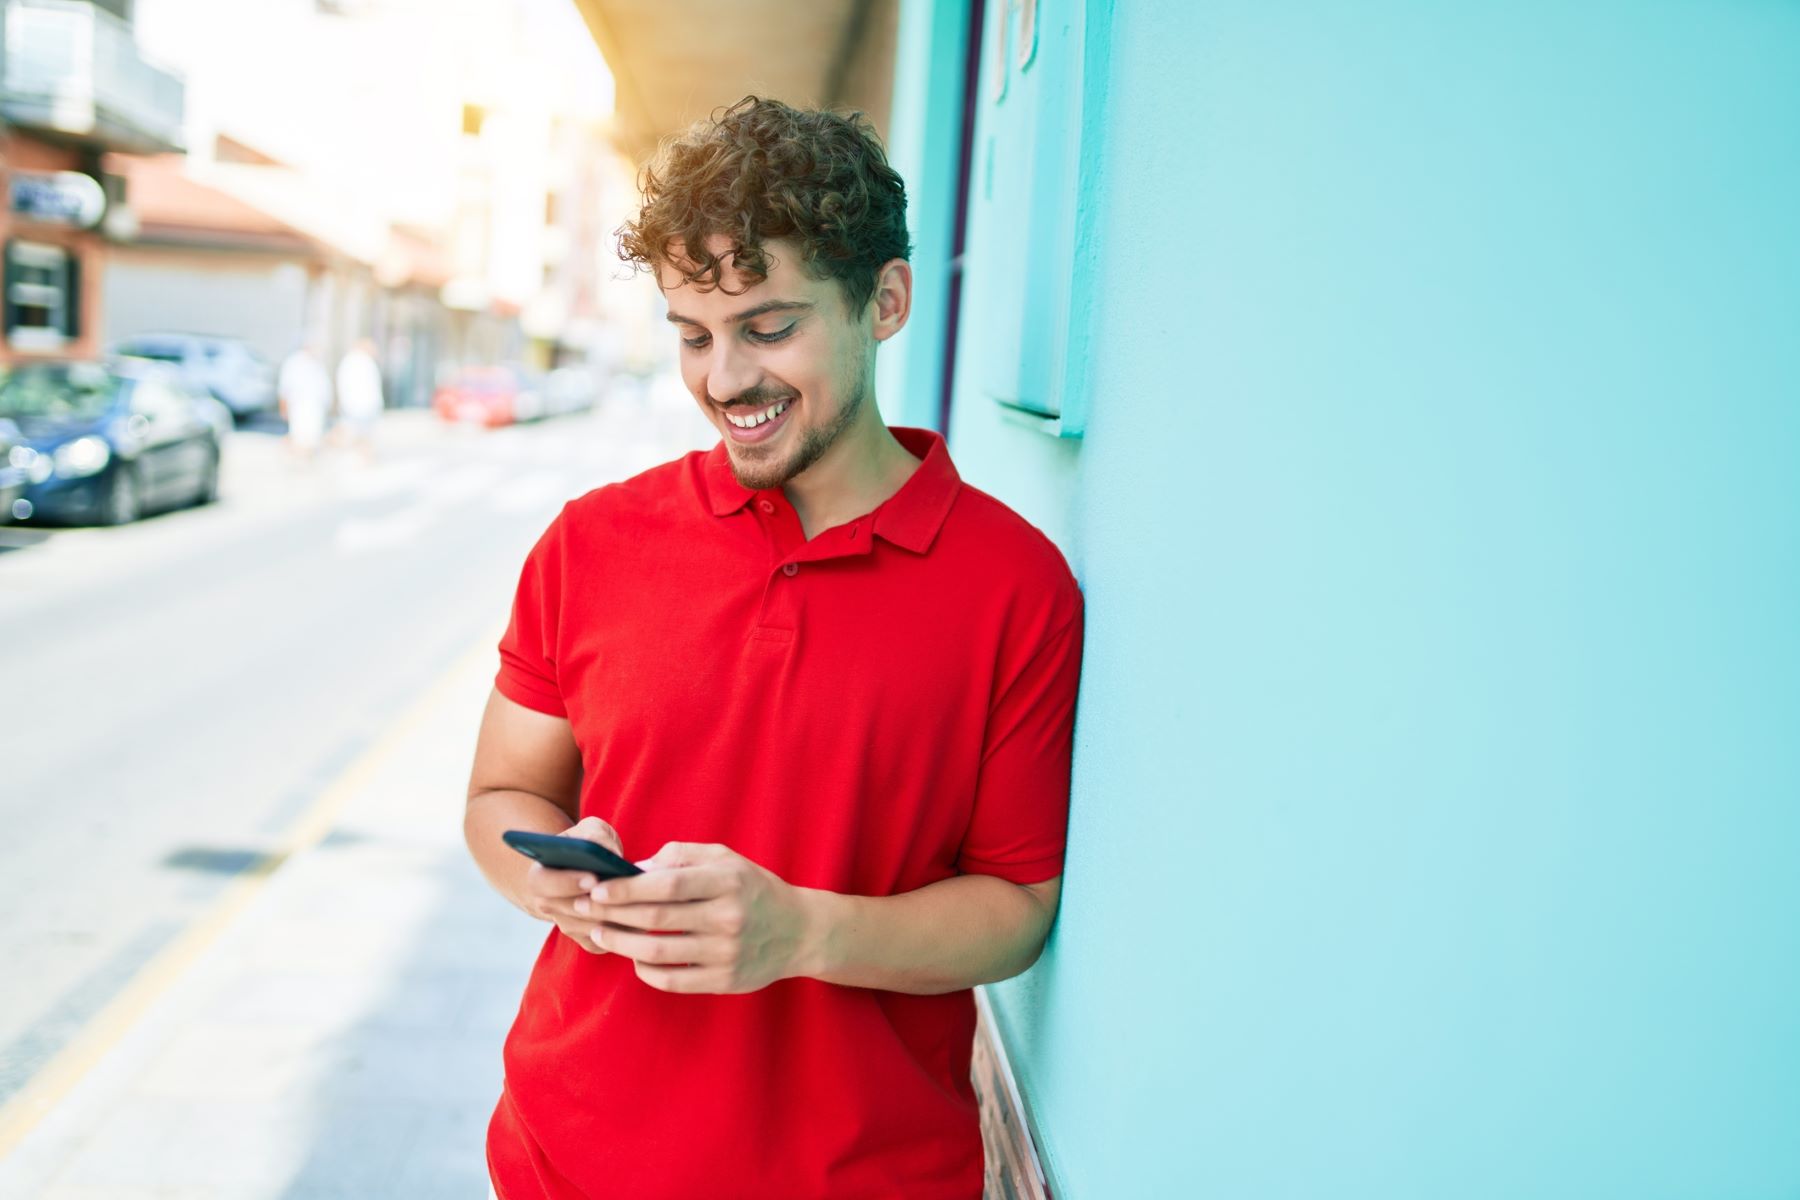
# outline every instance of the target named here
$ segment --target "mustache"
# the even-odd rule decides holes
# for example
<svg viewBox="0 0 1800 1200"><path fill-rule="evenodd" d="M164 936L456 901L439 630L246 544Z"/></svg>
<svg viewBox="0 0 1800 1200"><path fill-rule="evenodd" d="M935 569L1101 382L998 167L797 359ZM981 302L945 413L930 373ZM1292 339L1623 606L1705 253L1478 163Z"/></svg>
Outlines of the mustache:
<svg viewBox="0 0 1800 1200"><path fill-rule="evenodd" d="M712 402L719 408L728 410L749 408L754 409L761 409L779 401L792 399L798 397L798 392L790 388L765 385L758 385L742 392L730 401L720 401L715 398Z"/></svg>

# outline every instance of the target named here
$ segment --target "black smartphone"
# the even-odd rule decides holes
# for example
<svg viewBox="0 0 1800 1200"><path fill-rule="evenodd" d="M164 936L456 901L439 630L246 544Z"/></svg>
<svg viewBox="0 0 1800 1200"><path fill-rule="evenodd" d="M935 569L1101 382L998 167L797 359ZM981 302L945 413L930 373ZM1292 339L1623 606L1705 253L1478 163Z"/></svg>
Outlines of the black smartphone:
<svg viewBox="0 0 1800 1200"><path fill-rule="evenodd" d="M559 869L589 871L601 879L643 874L642 869L595 842L584 839L513 830L504 832L503 839L509 846L548 867Z"/></svg>

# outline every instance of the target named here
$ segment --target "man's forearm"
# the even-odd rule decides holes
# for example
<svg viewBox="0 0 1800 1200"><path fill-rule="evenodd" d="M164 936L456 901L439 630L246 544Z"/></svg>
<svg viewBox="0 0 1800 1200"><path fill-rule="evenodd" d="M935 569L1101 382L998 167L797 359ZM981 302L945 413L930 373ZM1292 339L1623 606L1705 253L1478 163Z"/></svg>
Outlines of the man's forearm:
<svg viewBox="0 0 1800 1200"><path fill-rule="evenodd" d="M961 875L892 897L854 896L813 889L801 891L813 924L805 975L831 983L924 995L945 993L1010 978L1032 966L1041 951L1054 915L1043 902L1020 886L994 876Z"/></svg>
<svg viewBox="0 0 1800 1200"><path fill-rule="evenodd" d="M531 860L508 847L500 837L503 832L514 829L551 834L560 834L571 826L569 815L554 803L538 795L517 790L493 790L476 794L467 800L464 823L465 839L479 869L500 894L523 911L530 912L523 900L523 881L532 864Z"/></svg>

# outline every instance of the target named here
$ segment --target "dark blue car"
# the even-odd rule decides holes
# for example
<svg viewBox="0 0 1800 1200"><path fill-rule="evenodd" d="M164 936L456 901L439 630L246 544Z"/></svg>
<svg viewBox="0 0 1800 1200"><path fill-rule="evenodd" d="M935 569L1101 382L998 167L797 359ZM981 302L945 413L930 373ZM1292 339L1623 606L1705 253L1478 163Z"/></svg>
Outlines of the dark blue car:
<svg viewBox="0 0 1800 1200"><path fill-rule="evenodd" d="M12 515L21 521L46 519L101 524L127 524L146 512L216 500L223 435L230 422L215 400L193 394L161 367L121 362L110 365L95 363L46 363L15 366L0 377L0 417L18 428L19 440L9 454L9 465L25 470L25 492L12 506Z"/></svg>
<svg viewBox="0 0 1800 1200"><path fill-rule="evenodd" d="M16 457L22 465L36 453L20 447L22 436L15 424L4 418L0 418L0 524L12 519L15 502L22 499L27 480L27 471L21 466L13 464Z"/></svg>

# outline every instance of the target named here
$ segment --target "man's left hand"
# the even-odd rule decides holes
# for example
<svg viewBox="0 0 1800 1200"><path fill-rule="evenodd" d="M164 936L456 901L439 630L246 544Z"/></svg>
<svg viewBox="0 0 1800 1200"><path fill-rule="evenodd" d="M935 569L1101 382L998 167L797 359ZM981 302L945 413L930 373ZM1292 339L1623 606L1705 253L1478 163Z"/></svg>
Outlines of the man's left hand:
<svg viewBox="0 0 1800 1200"><path fill-rule="evenodd" d="M782 979L804 974L813 924L803 890L723 845L670 842L651 858L637 863L645 874L604 881L574 907L580 912L584 903L599 922L591 935L600 948L633 959L638 978L662 991L686 993L747 993Z"/></svg>

